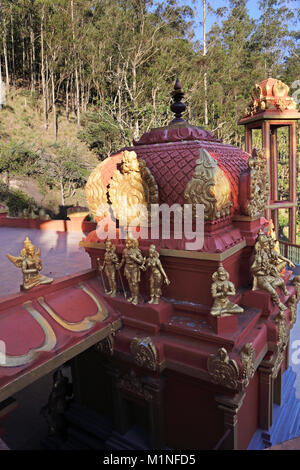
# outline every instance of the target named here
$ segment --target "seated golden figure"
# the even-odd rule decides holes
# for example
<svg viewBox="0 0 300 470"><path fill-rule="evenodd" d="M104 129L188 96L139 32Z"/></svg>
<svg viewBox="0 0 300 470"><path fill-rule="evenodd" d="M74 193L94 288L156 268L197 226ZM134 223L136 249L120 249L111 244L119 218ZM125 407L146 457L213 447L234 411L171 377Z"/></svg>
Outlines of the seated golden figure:
<svg viewBox="0 0 300 470"><path fill-rule="evenodd" d="M258 237L255 246L255 256L254 261L251 267L251 271L253 276L253 290L264 290L270 293L273 302L278 305L280 310L286 310L287 308L280 300L279 296L276 291L276 288L281 288L285 295L289 295L289 292L286 287L284 280L280 275L278 267L279 263L279 259L286 261L293 267L293 263L277 254L273 248L273 241L271 237L266 235L263 231L259 231Z"/></svg>
<svg viewBox="0 0 300 470"><path fill-rule="evenodd" d="M216 316L227 316L227 315L243 313L244 309L238 305L233 303L229 299L229 297L235 295L236 291L233 283L229 279L229 273L225 270L223 266L221 265L212 277L213 282L211 287L211 291L214 302L210 312L211 315Z"/></svg>
<svg viewBox="0 0 300 470"><path fill-rule="evenodd" d="M23 285L21 286L24 290L28 290L36 286L43 284L49 284L53 282L53 279L47 277L40 274L42 268L40 246L35 252L35 247L27 236L24 242L24 247L21 251L19 257L15 257L9 254L7 254L10 261L17 267L22 269L23 279Z"/></svg>
<svg viewBox="0 0 300 470"><path fill-rule="evenodd" d="M146 270L149 268L150 270L150 294L151 298L148 303L157 304L159 303L159 300L162 294L162 285L164 281L167 285L171 284L162 266L161 262L159 258L159 254L156 250L155 245L150 245L149 250L149 257L147 258L145 266Z"/></svg>

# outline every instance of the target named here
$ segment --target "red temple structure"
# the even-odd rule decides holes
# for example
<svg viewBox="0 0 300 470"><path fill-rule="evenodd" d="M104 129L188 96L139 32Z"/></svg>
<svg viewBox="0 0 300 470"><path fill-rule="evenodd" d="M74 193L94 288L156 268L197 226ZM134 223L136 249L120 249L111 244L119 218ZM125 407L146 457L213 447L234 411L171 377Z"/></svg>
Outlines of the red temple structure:
<svg viewBox="0 0 300 470"><path fill-rule="evenodd" d="M276 233L278 237L278 217L280 209L288 209L289 213L289 241L296 245L297 219L297 120L300 119L300 114L293 99L288 95L289 91L289 87L281 81L270 76L268 78L255 86L252 91L252 100L245 112L245 115L238 123L245 126L245 146L247 152L251 152L253 147L253 130L257 129L261 130L262 144L266 157L270 180L270 192L267 210L266 211L266 217L273 220ZM284 127L288 129L289 191L289 196L288 200L279 200L278 189L278 129Z"/></svg>
<svg viewBox="0 0 300 470"><path fill-rule="evenodd" d="M117 296L109 295L98 270L98 258L102 264L105 253L105 237L101 237L98 230L90 233L81 243L91 258L92 270L56 281L52 285L35 287L28 292L0 299L0 329L7 348L7 362L0 367L0 397L3 401L38 377L71 360L75 406L71 421L76 423L76 409L85 409L99 417L97 424L106 449L215 449L246 449L257 428L268 430L272 424L274 404L281 403L281 378L288 365L289 333L296 320L297 303L300 298L299 279L292 279L291 269L281 269L285 290L277 288L278 304L267 290L254 289L252 269L259 235L263 238L270 232L269 222L263 215L269 195L269 171L265 171L269 156L255 150L251 155L250 129L261 124L269 136L269 126L279 125L278 112L266 111L243 119L247 134L247 152L216 139L211 132L188 124L181 116L185 108L181 101L183 93L177 80L173 94L175 118L167 127L153 130L143 135L137 142L106 159L92 173L87 186L87 198L90 209L97 217L97 205L110 201L118 214L117 195L158 204L204 204L204 243L201 249L187 249L188 239L183 235L179 240L173 234L167 239L140 238L139 246L143 257L147 257L150 245L154 244L170 284L163 286L163 295L157 304L149 304L149 273L141 273L139 303L133 306L122 294L129 290L122 270L116 278ZM232 286L227 305L231 312L224 315L213 315L217 297L213 285L220 268L225 270ZM124 252L126 240L120 237L120 223L116 222L116 237L112 240L119 263ZM291 125L291 141L294 142L296 111L288 111L287 125ZM136 428L145 436L142 444L129 432ZM291 191L291 215L295 214L295 186ZM293 149L290 168L296 169L296 154ZM272 201L277 199L271 180ZM271 150L273 168L275 157Z"/></svg>

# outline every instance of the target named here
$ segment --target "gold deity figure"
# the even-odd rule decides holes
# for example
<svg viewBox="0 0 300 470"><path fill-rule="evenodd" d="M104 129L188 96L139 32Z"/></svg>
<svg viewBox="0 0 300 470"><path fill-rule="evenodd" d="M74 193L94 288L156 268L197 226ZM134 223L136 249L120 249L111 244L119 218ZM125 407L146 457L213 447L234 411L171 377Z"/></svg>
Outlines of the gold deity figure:
<svg viewBox="0 0 300 470"><path fill-rule="evenodd" d="M211 291L214 302L210 312L211 316L227 316L232 314L236 314L243 313L244 309L238 305L233 303L229 299L229 297L235 295L236 291L233 283L229 279L229 273L225 270L223 266L221 265L212 277L213 282L211 287Z"/></svg>
<svg viewBox="0 0 300 470"><path fill-rule="evenodd" d="M120 263L116 269L120 269L125 263L124 274L128 282L131 295L131 297L127 299L130 302L135 305L138 304L139 298L139 285L141 278L140 271L145 269L144 264L145 260L139 248L138 240L129 238L127 238L125 247L122 254L122 259Z"/></svg>
<svg viewBox="0 0 300 470"><path fill-rule="evenodd" d="M35 247L27 236L24 242L24 248L21 250L19 258L8 254L7 255L10 261L17 267L22 269L23 279L23 285L20 287L25 290L28 290L36 286L43 284L49 284L53 282L53 279L40 274L41 269L42 271L41 255L40 246L36 251Z"/></svg>
<svg viewBox="0 0 300 470"><path fill-rule="evenodd" d="M156 250L155 245L150 245L149 250L149 256L146 261L145 265L145 269L150 269L150 294L151 298L150 299L149 304L158 304L160 298L162 294L162 285L164 281L167 285L171 284L162 266L161 262L159 258L159 254Z"/></svg>
<svg viewBox="0 0 300 470"><path fill-rule="evenodd" d="M277 272L277 274L280 274L285 267L286 263L287 264L292 268L296 267L294 263L293 263L288 259L281 255L277 248L277 244L276 239L274 239L272 235L267 235L268 240L269 244L269 255L271 264Z"/></svg>
<svg viewBox="0 0 300 470"><path fill-rule="evenodd" d="M102 266L98 265L99 272L100 272L102 276L102 271L104 270L106 276L110 287L110 291L106 293L112 297L115 297L117 292L116 274L116 270L119 263L118 257L116 254L116 246L112 243L110 239L107 239L105 243L105 249L104 262ZM102 277L103 283L104 285L104 281ZM99 258L98 261L99 263ZM104 287L105 289L105 284Z"/></svg>
<svg viewBox="0 0 300 470"><path fill-rule="evenodd" d="M255 247L255 256L254 261L251 267L251 271L253 276L253 286L252 290L264 290L270 293L272 299L275 304L277 304L280 310L286 310L287 308L280 300L279 296L276 291L276 288L281 288L285 295L289 295L289 292L286 287L284 280L280 275L278 264L279 255L275 253L270 235L269 237L260 229ZM288 259L289 265L294 265ZM283 259L283 258L280 254L280 258Z"/></svg>

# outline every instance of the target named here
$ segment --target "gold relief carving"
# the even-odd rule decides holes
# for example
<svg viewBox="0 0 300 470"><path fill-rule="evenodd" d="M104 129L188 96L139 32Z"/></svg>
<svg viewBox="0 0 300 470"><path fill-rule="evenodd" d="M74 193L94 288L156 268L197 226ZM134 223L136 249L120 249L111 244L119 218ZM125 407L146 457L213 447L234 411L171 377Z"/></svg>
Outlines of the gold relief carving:
<svg viewBox="0 0 300 470"><path fill-rule="evenodd" d="M230 359L227 352L226 348L220 348L216 355L210 355L207 362L207 367L212 380L215 383L231 389L236 389L238 385L239 372L239 368L235 360Z"/></svg>
<svg viewBox="0 0 300 470"><path fill-rule="evenodd" d="M245 344L241 352L241 361L243 366L242 371L242 378L244 386L246 388L253 377L255 372L255 351L253 347L252 343L248 343L246 344Z"/></svg>
<svg viewBox="0 0 300 470"><path fill-rule="evenodd" d="M289 330L287 325L287 321L285 313L281 311L276 315L275 320L275 322L277 326L278 331L277 336L278 334L278 347L280 351L284 351L288 343L289 337Z"/></svg>
<svg viewBox="0 0 300 470"><path fill-rule="evenodd" d="M279 80L277 80L275 84L273 86L273 94L274 96L283 97L288 95L289 91L289 86Z"/></svg>
<svg viewBox="0 0 300 470"><path fill-rule="evenodd" d="M112 356L114 352L114 340L115 332L113 332L110 334L105 338L97 344L95 345L95 349L99 352L104 354Z"/></svg>
<svg viewBox="0 0 300 470"><path fill-rule="evenodd" d="M290 328L294 328L293 327L296 322L297 318L297 308L298 302L297 297L296 295L292 295L288 301L288 307L290 311Z"/></svg>
<svg viewBox="0 0 300 470"><path fill-rule="evenodd" d="M252 157L248 160L248 164L250 169L250 198L247 210L247 215L253 218L257 218L263 215L265 211L269 198L269 192L270 188L269 179L265 154L262 150L256 151L254 148L252 155Z"/></svg>
<svg viewBox="0 0 300 470"><path fill-rule="evenodd" d="M243 313L244 309L238 305L230 302L229 297L235 295L236 291L233 283L229 279L229 274L224 268L221 264L217 271L213 274L212 278L213 282L211 287L211 291L214 302L210 312L211 316L226 316L232 314L236 314Z"/></svg>
<svg viewBox="0 0 300 470"><path fill-rule="evenodd" d="M254 261L250 269L253 276L253 286L252 290L259 290L259 289L267 291L271 296L272 301L277 304L280 310L286 310L287 307L281 302L279 296L276 291L276 288L281 288L285 295L289 295L289 292L286 287L284 280L280 275L278 267L280 260L285 259L291 266L294 265L290 261L278 254L274 248L274 241L271 236L266 234L260 229L255 246L255 254Z"/></svg>
<svg viewBox="0 0 300 470"><path fill-rule="evenodd" d="M130 350L134 358L135 363L140 367L145 367L151 370L155 371L157 367L157 353L156 348L150 337L141 338L135 337L130 344Z"/></svg>
<svg viewBox="0 0 300 470"><path fill-rule="evenodd" d="M184 193L185 203L193 204L194 214L195 212L195 204L204 204L204 213L205 219L210 221L229 215L232 204L231 199L231 192L230 185L223 171L219 168L217 163L205 149L199 149L199 158L196 162L195 172L186 187Z"/></svg>
<svg viewBox="0 0 300 470"><path fill-rule="evenodd" d="M298 303L300 300L300 276L295 276L293 280L293 283L296 289L296 296Z"/></svg>
<svg viewBox="0 0 300 470"><path fill-rule="evenodd" d="M34 287L39 285L52 283L54 279L46 277L40 274L42 267L41 257L41 253L40 246L36 251L35 247L27 236L24 242L24 247L21 251L19 257L16 257L9 254L6 255L12 263L17 267L22 269L23 279L23 283L22 288L25 290L29 290Z"/></svg>
<svg viewBox="0 0 300 470"><path fill-rule="evenodd" d="M253 100L257 100L261 99L262 95L262 90L260 86L261 85L256 84L255 85L252 90L252 98Z"/></svg>
<svg viewBox="0 0 300 470"><path fill-rule="evenodd" d="M151 401L153 397L151 393L146 389L141 380L136 374L134 370L131 370L130 372L122 376L119 376L117 380L117 386L119 389L132 394L141 398L147 401Z"/></svg>
<svg viewBox="0 0 300 470"><path fill-rule="evenodd" d="M272 373L271 375L273 379L277 378L278 374L279 368L281 364L284 359L284 352L279 347L277 350L277 353L274 364L272 368Z"/></svg>
<svg viewBox="0 0 300 470"><path fill-rule="evenodd" d="M121 171L116 170L109 184L109 196L114 212L116 218L120 220L122 225L122 216L126 215L127 224L132 225L147 225L150 204L158 203L158 189L154 179L150 171L143 160L138 160L135 152L124 151L122 154L122 166Z"/></svg>
<svg viewBox="0 0 300 470"><path fill-rule="evenodd" d="M108 203L107 198L107 191L106 187L102 184L102 177L101 175L106 161L104 161L97 165L97 166L91 173L86 184L85 189L86 198L88 206L91 212L95 216L104 216L103 210L99 212L97 211L101 205L104 210L104 206Z"/></svg>

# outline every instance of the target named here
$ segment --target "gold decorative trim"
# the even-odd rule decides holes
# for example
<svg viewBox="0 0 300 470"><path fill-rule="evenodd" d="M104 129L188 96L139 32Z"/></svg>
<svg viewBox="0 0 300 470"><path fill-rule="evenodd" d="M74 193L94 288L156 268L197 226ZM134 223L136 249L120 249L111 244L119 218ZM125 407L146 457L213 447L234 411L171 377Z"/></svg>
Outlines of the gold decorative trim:
<svg viewBox="0 0 300 470"><path fill-rule="evenodd" d="M76 332L81 332L86 331L94 327L96 322L101 322L109 316L108 311L104 304L87 288L83 284L79 284L79 286L86 294L90 296L95 303L98 309L96 314L92 316L84 318L81 322L74 323L64 320L48 305L43 297L38 298L37 301L58 324L69 331Z"/></svg>
<svg viewBox="0 0 300 470"><path fill-rule="evenodd" d="M280 351L284 351L285 350L289 340L289 330L287 324L287 319L285 314L284 311L280 311L276 316L275 318L275 322L277 326L278 331L277 335L278 347Z"/></svg>
<svg viewBox="0 0 300 470"><path fill-rule="evenodd" d="M134 337L130 344L130 350L134 358L135 363L140 367L145 367L151 370L155 371L157 367L157 353L156 348L150 337L141 338Z"/></svg>
<svg viewBox="0 0 300 470"><path fill-rule="evenodd" d="M114 338L115 334L113 331L113 333L109 335L98 343L98 344L95 345L95 349L99 352L108 355L113 356L114 350Z"/></svg>
<svg viewBox="0 0 300 470"><path fill-rule="evenodd" d="M192 204L195 216L195 208L196 204L204 204L204 214L205 220L211 221L229 215L232 204L231 197L231 192L230 185L223 171L218 165L217 161L213 159L207 150L201 148L199 151L199 158L196 162L195 170L191 180L188 182L184 192L185 203Z"/></svg>
<svg viewBox="0 0 300 470"><path fill-rule="evenodd" d="M296 290L296 297L298 303L300 300L300 276L295 276L293 280L293 285L295 286Z"/></svg>
<svg viewBox="0 0 300 470"><path fill-rule="evenodd" d="M33 308L31 300L22 305L25 310L34 318L41 327L45 335L45 339L44 344L40 347L33 349L24 355L19 356L15 356L5 355L5 363L1 363L1 367L16 367L25 365L31 362L42 352L49 351L53 350L57 343L57 339L54 331L51 326L41 314L37 310Z"/></svg>
<svg viewBox="0 0 300 470"><path fill-rule="evenodd" d="M253 218L257 218L262 217L264 213L266 208L269 201L269 189L270 191L269 174L267 168L267 162L265 154L262 150L258 150L254 149L252 155L248 161L248 165L250 169L250 200L246 211L249 216Z"/></svg>
<svg viewBox="0 0 300 470"><path fill-rule="evenodd" d="M227 388L234 389L238 389L239 368L235 360L230 359L227 350L221 347L216 355L211 354L208 358L207 365L208 371L210 375L211 379L215 384L223 386Z"/></svg>
<svg viewBox="0 0 300 470"><path fill-rule="evenodd" d="M196 259L214 261L221 262L225 260L229 257L238 252L246 246L246 242L247 241L243 240L237 244L221 253L214 253L202 252L186 250L178 250L163 248L160 251L160 256L167 256L177 258L192 259ZM100 243L92 242L88 242L80 241L79 246L87 248L101 249L105 249L105 244L101 242Z"/></svg>
<svg viewBox="0 0 300 470"><path fill-rule="evenodd" d="M101 215L97 213L100 206L104 207L107 203L107 196L106 192L107 192L106 188L102 182L102 172L107 161L108 160L104 160L96 166L96 167L91 173L88 179L87 183L85 187L85 193L88 206L91 212L94 216Z"/></svg>
<svg viewBox="0 0 300 470"><path fill-rule="evenodd" d="M241 361L243 366L242 370L242 374L243 386L246 387L248 386L255 373L255 351L253 347L252 343L246 343L241 351Z"/></svg>
<svg viewBox="0 0 300 470"><path fill-rule="evenodd" d="M152 401L153 398L151 393L147 390L146 390L144 385L141 380L137 375L134 370L131 369L129 373L118 377L117 382L117 386L119 389L139 397L147 401Z"/></svg>
<svg viewBox="0 0 300 470"><path fill-rule="evenodd" d="M297 297L298 296L294 295L290 297L287 304L290 311L290 329L292 329L297 319L297 308L298 302Z"/></svg>

